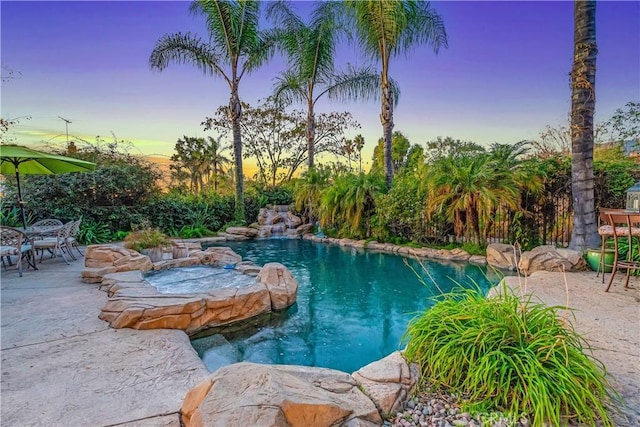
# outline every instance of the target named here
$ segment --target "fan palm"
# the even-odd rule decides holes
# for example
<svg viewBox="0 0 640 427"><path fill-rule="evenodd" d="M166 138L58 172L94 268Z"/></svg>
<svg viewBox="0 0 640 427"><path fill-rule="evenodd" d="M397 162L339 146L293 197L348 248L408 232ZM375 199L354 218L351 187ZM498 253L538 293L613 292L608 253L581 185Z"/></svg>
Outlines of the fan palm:
<svg viewBox="0 0 640 427"><path fill-rule="evenodd" d="M596 0L575 1L574 12L574 57L571 78L572 95L571 124L572 166L571 170L572 184L572 197L574 201L574 220L570 248L586 252L587 247L599 247L599 241L595 214L593 156L594 148L594 133L593 120L595 105L595 84L597 47L596 42L596 23L595 19L596 5Z"/></svg>
<svg viewBox="0 0 640 427"><path fill-rule="evenodd" d="M444 24L440 15L427 2L416 0L347 0L346 4L354 21L357 39L363 51L375 59L380 61L382 66L381 77L381 90L382 108L380 117L383 130L385 153L385 172L387 187L390 188L393 180L393 168L391 151L393 122L394 88L390 83L389 74L390 61L392 57L408 53L411 48L420 45L428 45L437 53L440 48L447 46L447 38Z"/></svg>
<svg viewBox="0 0 640 427"><path fill-rule="evenodd" d="M483 231L482 221L487 221L495 207L501 204L511 209L517 209L519 190L511 174L486 155L481 156L468 156L457 158L444 158L435 163L429 171L427 182L428 195L426 206L428 215L432 215L439 212L443 212L449 221L453 222L456 236L460 237L464 232L467 238L472 237L483 243Z"/></svg>
<svg viewBox="0 0 640 427"><path fill-rule="evenodd" d="M248 0L223 1L219 0L195 0L190 7L191 13L205 16L209 39L208 43L197 35L177 33L165 35L158 40L150 56L149 63L152 69L163 70L171 63L190 63L206 74L210 74L221 78L228 84L230 91L230 98L227 115L232 125L235 168L235 219L240 222L245 222L242 156L242 144L240 126L242 111L239 93L239 85L243 76L253 71L268 60L274 52L272 40L268 34L258 31L259 13L259 2Z"/></svg>
<svg viewBox="0 0 640 427"><path fill-rule="evenodd" d="M344 4L337 2L318 2L311 15L310 22L306 23L294 13L286 1L278 1L270 4L267 10L268 16L279 29L275 31L279 47L288 60L289 69L278 77L274 90L276 98L289 103L294 101L305 103L307 108L306 129L307 151L307 160L309 169L314 168L315 140L315 106L319 99L326 95L331 99L343 101L363 99L373 99L379 96L380 76L369 68L357 68L349 66L345 72L334 72L335 46L344 28L336 18L344 14L341 10Z"/></svg>

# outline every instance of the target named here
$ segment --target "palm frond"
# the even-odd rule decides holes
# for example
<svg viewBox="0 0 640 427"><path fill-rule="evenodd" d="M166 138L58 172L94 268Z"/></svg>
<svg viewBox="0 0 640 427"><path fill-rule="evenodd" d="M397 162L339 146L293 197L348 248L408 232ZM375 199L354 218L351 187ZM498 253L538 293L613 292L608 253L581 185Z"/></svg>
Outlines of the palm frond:
<svg viewBox="0 0 640 427"><path fill-rule="evenodd" d="M150 68L162 71L171 63L187 63L195 66L206 74L211 74L220 76L229 82L229 78L220 66L225 62L225 57L218 54L213 47L209 45L197 36L189 34L176 33L166 35L162 37L157 41L149 59Z"/></svg>
<svg viewBox="0 0 640 427"><path fill-rule="evenodd" d="M286 71L276 78L276 83L273 89L276 100L280 101L287 105L297 101L302 103L307 101L306 81L301 81L298 75L290 71Z"/></svg>

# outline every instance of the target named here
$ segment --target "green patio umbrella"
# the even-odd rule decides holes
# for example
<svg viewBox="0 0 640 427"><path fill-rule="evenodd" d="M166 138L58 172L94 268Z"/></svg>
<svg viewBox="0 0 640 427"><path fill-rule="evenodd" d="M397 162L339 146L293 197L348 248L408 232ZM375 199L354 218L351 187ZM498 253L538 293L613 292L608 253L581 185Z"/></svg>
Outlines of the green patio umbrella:
<svg viewBox="0 0 640 427"><path fill-rule="evenodd" d="M27 227L20 183L20 174L37 174L44 175L74 172L85 172L95 169L95 164L90 162L80 160L73 158L51 154L16 145L3 145L0 145L0 173L6 175L15 174L17 182L18 196L18 202L20 207L23 224L25 228Z"/></svg>

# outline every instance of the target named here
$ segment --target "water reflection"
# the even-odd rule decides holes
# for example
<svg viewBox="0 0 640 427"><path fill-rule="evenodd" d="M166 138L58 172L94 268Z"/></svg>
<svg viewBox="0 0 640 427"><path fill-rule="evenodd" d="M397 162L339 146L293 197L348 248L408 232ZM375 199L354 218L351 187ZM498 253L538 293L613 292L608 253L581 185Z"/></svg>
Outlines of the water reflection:
<svg viewBox="0 0 640 427"><path fill-rule="evenodd" d="M242 360L266 363L307 365L333 368L351 372L402 347L401 338L410 319L433 304L432 297L461 285L471 286L475 283L486 291L490 286L485 269L473 265L453 263L420 262L399 256L298 240L279 239L226 243L244 258L261 265L268 262L280 262L290 269L299 284L297 304L281 315L268 320L265 324L234 333L222 332L219 336L193 340L194 346L210 370Z"/></svg>

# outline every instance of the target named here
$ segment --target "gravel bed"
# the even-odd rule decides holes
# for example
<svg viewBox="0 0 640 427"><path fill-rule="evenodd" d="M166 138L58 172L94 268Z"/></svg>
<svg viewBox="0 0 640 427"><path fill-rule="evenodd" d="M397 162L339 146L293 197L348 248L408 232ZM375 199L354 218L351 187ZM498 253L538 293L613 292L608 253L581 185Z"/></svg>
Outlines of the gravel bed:
<svg viewBox="0 0 640 427"><path fill-rule="evenodd" d="M458 397L454 394L447 394L439 392L432 392L426 391L407 401L403 410L399 411L394 418L384 422L383 426L406 427L486 427L530 427L528 419L512 420L499 413L476 414L472 416L468 413L461 410Z"/></svg>

